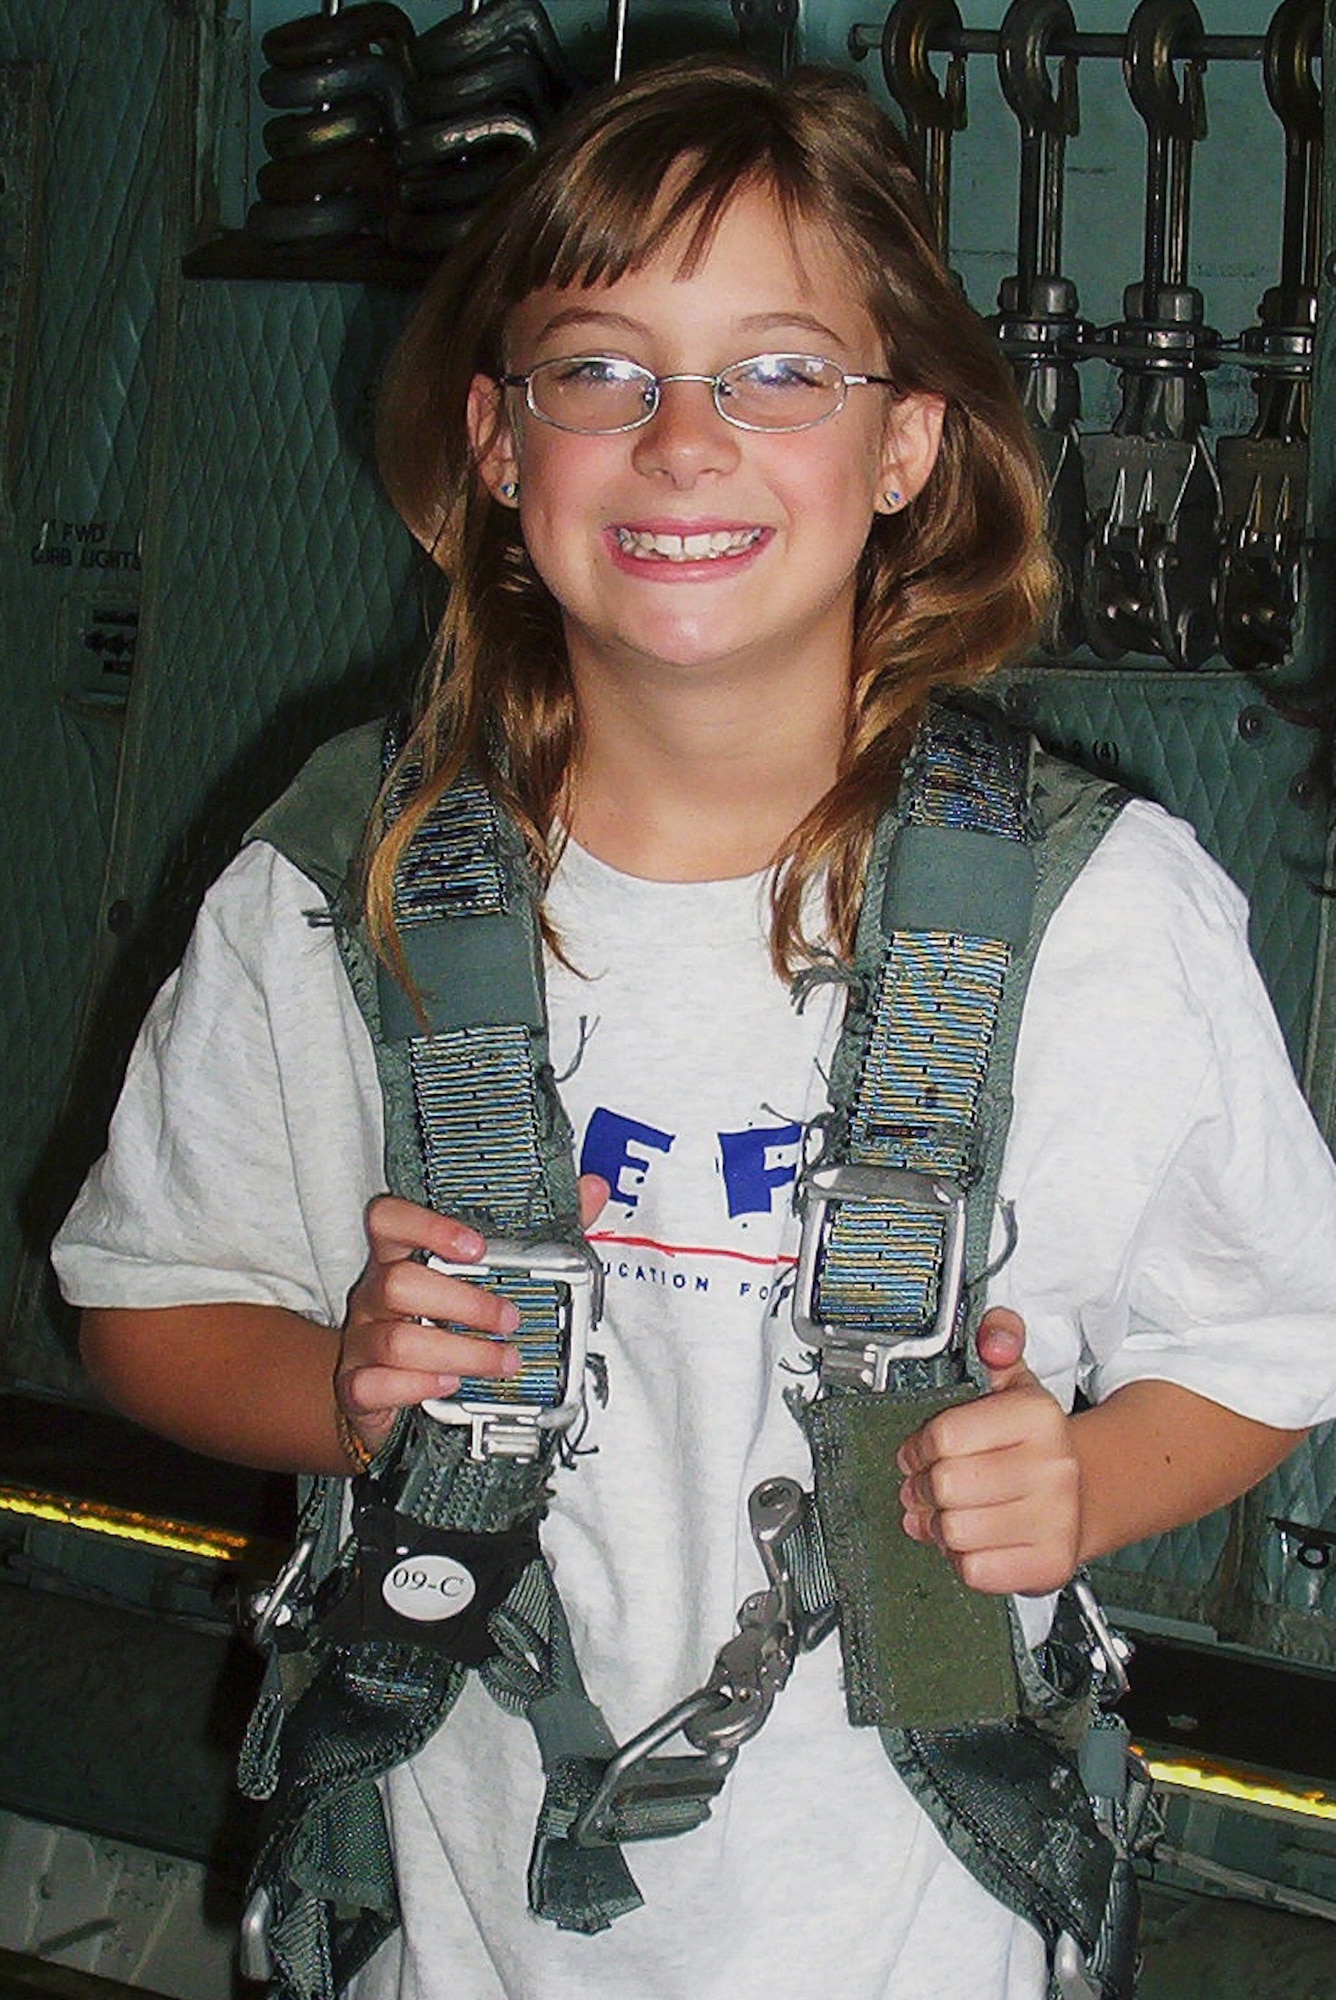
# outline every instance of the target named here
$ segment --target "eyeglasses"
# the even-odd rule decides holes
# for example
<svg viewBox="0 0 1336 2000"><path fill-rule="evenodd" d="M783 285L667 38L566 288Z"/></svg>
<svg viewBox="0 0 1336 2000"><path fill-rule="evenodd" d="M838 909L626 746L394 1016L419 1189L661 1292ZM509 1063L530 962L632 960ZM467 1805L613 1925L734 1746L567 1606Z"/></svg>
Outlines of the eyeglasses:
<svg viewBox="0 0 1336 2000"><path fill-rule="evenodd" d="M505 387L524 391L527 409L541 421L567 432L598 435L632 431L650 422L659 408L664 383L697 382L708 385L716 412L731 425L751 432L799 432L834 417L843 407L851 386L895 386L892 377L847 373L829 359L805 354L764 354L736 362L713 375L682 373L659 375L632 361L597 354L547 360L524 374L504 374L499 379Z"/></svg>

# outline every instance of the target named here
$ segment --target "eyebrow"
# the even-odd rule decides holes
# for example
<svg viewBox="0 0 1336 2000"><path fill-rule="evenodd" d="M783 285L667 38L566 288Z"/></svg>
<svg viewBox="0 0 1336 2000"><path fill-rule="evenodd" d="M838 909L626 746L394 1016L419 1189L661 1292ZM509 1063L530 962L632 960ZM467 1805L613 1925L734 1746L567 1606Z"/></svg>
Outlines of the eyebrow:
<svg viewBox="0 0 1336 2000"><path fill-rule="evenodd" d="M539 330L538 338L548 338L571 327L589 327L635 335L649 335L654 330L646 324L616 311L587 306L568 306L555 311ZM762 333L779 327L797 327L807 330L836 345L843 345L839 335L817 316L800 310L766 312L746 316L737 323L739 332Z"/></svg>

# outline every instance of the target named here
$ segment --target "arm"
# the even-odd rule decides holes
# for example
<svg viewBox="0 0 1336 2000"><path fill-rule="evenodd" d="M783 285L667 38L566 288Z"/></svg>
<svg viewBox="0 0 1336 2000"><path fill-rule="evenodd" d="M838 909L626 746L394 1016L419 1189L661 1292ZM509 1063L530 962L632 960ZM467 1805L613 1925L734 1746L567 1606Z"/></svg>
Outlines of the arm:
<svg viewBox="0 0 1336 2000"><path fill-rule="evenodd" d="M335 1422L338 1408L372 1451L386 1441L400 1407L455 1393L461 1375L508 1377L518 1371L519 1355L505 1340L520 1324L515 1305L469 1282L428 1269L414 1254L423 1250L451 1262L475 1262L486 1248L478 1231L401 1199L382 1195L367 1210L368 1262L350 1295L343 1329L329 1328L281 1307L226 1303L149 1309L98 1308L84 1313L81 1341L86 1368L109 1401L136 1420L196 1451L265 1469L338 1475L351 1471ZM593 1175L579 1184L586 1226L607 1199L607 1184Z"/></svg>
<svg viewBox="0 0 1336 2000"><path fill-rule="evenodd" d="M1081 1564L1141 1538L1192 1521L1249 1489L1285 1458L1305 1433L1257 1423L1172 1383L1148 1379L1127 1383L1094 1408L1069 1417L1024 1364L1024 1327L1016 1314L999 1309L987 1314L979 1333L980 1354L988 1366L992 1394L941 1414L908 1441L899 1454L905 1529L916 1540L938 1542L969 1585L993 1593L1037 1593L1059 1588Z"/></svg>
<svg viewBox="0 0 1336 2000"><path fill-rule="evenodd" d="M343 1329L329 1328L281 1307L223 1303L150 1309L94 1308L84 1314L81 1341L88 1372L113 1404L146 1426L200 1452L265 1469L346 1475L351 1468L336 1427L336 1401L370 1449L385 1442L400 1406L455 1392L460 1374L511 1375L519 1365L515 1348L448 1329L465 1328L486 1336L506 1336L519 1324L515 1306L461 1279L433 1272L411 1255L421 1248L450 1261L473 1261L483 1253L483 1239L472 1229L388 1195L372 1202L367 1213L368 1263L351 1293Z"/></svg>

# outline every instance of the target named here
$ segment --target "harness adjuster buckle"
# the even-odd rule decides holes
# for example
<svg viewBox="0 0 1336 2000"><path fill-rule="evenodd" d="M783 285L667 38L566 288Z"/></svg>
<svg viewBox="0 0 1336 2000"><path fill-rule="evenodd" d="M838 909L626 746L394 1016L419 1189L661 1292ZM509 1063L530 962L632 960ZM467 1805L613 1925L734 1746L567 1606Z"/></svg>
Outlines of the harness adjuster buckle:
<svg viewBox="0 0 1336 2000"><path fill-rule="evenodd" d="M316 1548L316 1536L309 1534L300 1538L283 1564L272 1584L261 1585L246 1602L244 1620L246 1635L255 1647L262 1650L280 1629L292 1623L297 1609L295 1602L306 1582Z"/></svg>
<svg viewBox="0 0 1336 2000"><path fill-rule="evenodd" d="M431 1256L426 1260L431 1269L476 1282L497 1274L518 1275L559 1288L560 1353L555 1401L528 1400L514 1383L505 1397L494 1393L498 1385L483 1378L470 1378L470 1386L453 1397L425 1399L420 1408L436 1421L470 1428L469 1456L474 1460L507 1459L529 1462L538 1456L547 1433L568 1433L584 1415L588 1337L601 1316L603 1275L595 1254L585 1245L562 1241L525 1242L517 1239L491 1238L478 1262L451 1262Z"/></svg>
<svg viewBox="0 0 1336 2000"><path fill-rule="evenodd" d="M948 1349L956 1332L965 1281L966 1193L959 1183L946 1175L908 1168L865 1164L845 1164L811 1168L802 1178L803 1225L792 1306L793 1326L802 1343L821 1351L823 1382L884 1392L888 1384L891 1365L898 1360L933 1358ZM890 1201L927 1210L941 1216L942 1242L935 1313L931 1325L883 1335L860 1328L843 1327L816 1316L816 1291L833 1208L850 1201Z"/></svg>

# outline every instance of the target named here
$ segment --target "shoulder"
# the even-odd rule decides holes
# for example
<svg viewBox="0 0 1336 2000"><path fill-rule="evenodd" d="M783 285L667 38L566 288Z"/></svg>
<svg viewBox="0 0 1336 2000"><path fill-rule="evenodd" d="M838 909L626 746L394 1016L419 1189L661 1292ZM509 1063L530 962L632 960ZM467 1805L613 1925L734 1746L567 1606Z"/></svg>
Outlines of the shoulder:
<svg viewBox="0 0 1336 2000"><path fill-rule="evenodd" d="M1246 899L1200 844L1189 826L1152 804L1129 800L1067 891L1040 945L1023 1015L1017 1059L1017 1096L1048 1107L1059 1121L1075 1116L1088 1132L1121 1130L1134 1115L1142 1149L1167 1150L1202 1111L1203 1097L1244 1063L1289 1081L1288 1064L1269 1000L1248 948Z"/></svg>
<svg viewBox="0 0 1336 2000"><path fill-rule="evenodd" d="M1225 962L1247 957L1248 903L1239 888L1203 848L1190 825L1146 801L1133 798L1125 805L1073 881L1054 916L1040 953L1050 969L1088 964L1093 974L1116 965L1122 981L1143 970L1184 989L1195 986Z"/></svg>
<svg viewBox="0 0 1336 2000"><path fill-rule="evenodd" d="M257 838L249 841L207 891L180 972L187 985L235 986L238 976L264 993L308 975L314 966L337 963L337 948L325 898L308 874L268 841Z"/></svg>

